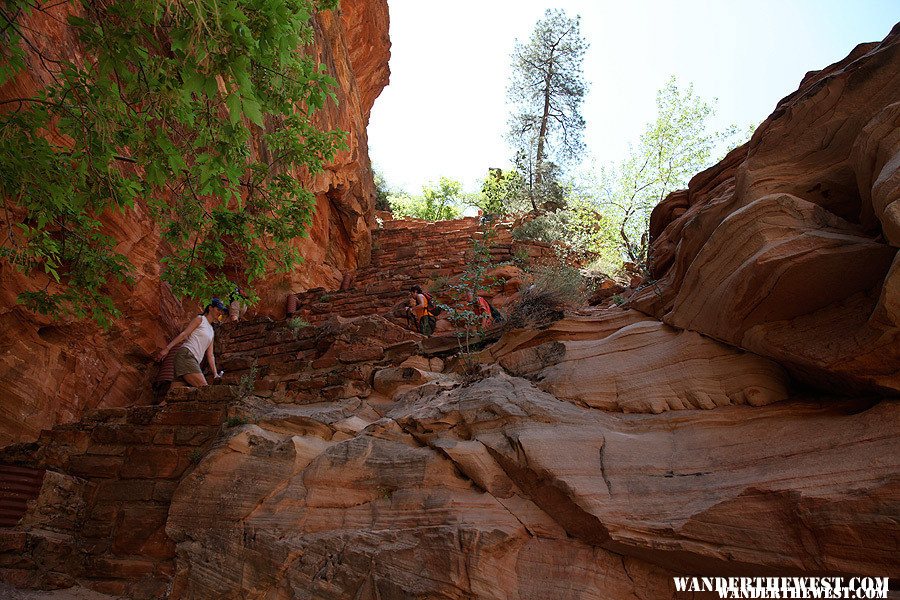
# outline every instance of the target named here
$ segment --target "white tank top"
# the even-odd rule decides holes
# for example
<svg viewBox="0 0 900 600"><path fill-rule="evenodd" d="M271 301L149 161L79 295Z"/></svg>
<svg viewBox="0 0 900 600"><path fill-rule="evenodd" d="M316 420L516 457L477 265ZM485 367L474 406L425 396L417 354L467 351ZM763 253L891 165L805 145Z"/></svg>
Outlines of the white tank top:
<svg viewBox="0 0 900 600"><path fill-rule="evenodd" d="M214 331L212 326L206 317L202 316L200 325L192 332L186 341L185 345L200 364L206 352L213 340L214 336Z"/></svg>

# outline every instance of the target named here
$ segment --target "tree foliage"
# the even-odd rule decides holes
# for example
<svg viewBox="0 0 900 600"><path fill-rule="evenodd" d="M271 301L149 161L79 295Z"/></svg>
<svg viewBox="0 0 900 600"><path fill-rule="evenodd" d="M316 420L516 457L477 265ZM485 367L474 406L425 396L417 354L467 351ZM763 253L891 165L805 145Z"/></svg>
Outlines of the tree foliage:
<svg viewBox="0 0 900 600"><path fill-rule="evenodd" d="M387 182L384 176L380 171L373 169L373 179L375 187L376 198L375 199L375 209L378 210L390 212L392 210L389 199L391 193Z"/></svg>
<svg viewBox="0 0 900 600"><path fill-rule="evenodd" d="M497 168L491 168L482 184L481 190L475 197L475 203L485 214L494 215L506 215L523 211L528 202L526 182L518 170L504 170Z"/></svg>
<svg viewBox="0 0 900 600"><path fill-rule="evenodd" d="M657 93L656 104L657 116L645 128L638 143L618 165L605 167L600 170L596 191L598 206L603 213L617 222L622 251L627 259L639 265L647 261L649 219L651 211L672 191L685 188L693 175L710 166L715 160L715 152L724 144L733 143L737 128L729 127L719 132L710 130L710 121L715 113L714 101L708 102L695 94L692 84L681 89L673 76Z"/></svg>
<svg viewBox="0 0 900 600"><path fill-rule="evenodd" d="M551 171L571 160L580 157L584 147L582 138L585 122L579 110L588 88L583 76L583 59L589 44L580 35L580 17L569 18L563 10L548 9L543 18L537 22L527 44L517 43L512 54L512 67L507 98L516 107L510 119L508 137L516 152L516 165L526 179L533 208L537 209L543 181L557 179Z"/></svg>
<svg viewBox="0 0 900 600"><path fill-rule="evenodd" d="M438 184L431 183L424 185L420 196L412 196L401 193L394 194L388 197L393 214L398 217L408 217L434 221L453 219L461 216L461 208L470 203L469 197L464 193L460 182L446 177L440 177Z"/></svg>
<svg viewBox="0 0 900 600"><path fill-rule="evenodd" d="M301 259L290 241L305 234L314 210L314 196L299 185L296 172L317 173L342 145L343 132L318 130L312 123L312 114L334 96L335 81L304 47L313 43L312 17L316 11L335 8L338 0L115 0L74 2L69 22L84 49L79 58L51 56L22 19L30 13L47 9L34 0L6 0L0 15L0 84L21 70L29 53L43 63L52 82L33 97L6 99L0 107L0 192L6 228L0 257L25 273L45 272L47 287L19 296L30 309L56 316L92 316L103 325L119 313L108 294L113 281L130 282L132 266L102 225L110 211L126 211L144 199L168 247L162 276L177 295L198 298L228 294L237 278L245 285L272 269L287 271ZM259 141L262 151L251 150L251 138Z"/></svg>
<svg viewBox="0 0 900 600"><path fill-rule="evenodd" d="M597 257L608 257L618 254L617 223L599 211L591 199L576 195L570 189L564 210L546 212L521 224L512 231L514 239L541 241L556 245L558 250L568 259L576 259L583 263L596 261ZM603 259L597 266L605 273L612 273L622 263Z"/></svg>

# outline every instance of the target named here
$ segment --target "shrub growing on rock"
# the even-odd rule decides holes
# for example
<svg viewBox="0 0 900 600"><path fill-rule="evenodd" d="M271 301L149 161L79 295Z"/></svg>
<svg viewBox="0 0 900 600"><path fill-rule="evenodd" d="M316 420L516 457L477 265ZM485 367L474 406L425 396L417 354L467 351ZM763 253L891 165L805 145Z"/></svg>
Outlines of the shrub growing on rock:
<svg viewBox="0 0 900 600"><path fill-rule="evenodd" d="M561 319L566 307L580 305L585 302L588 286L580 270L563 264L541 268L536 271L533 283L523 289L518 300L509 310L506 326L513 328L542 325Z"/></svg>

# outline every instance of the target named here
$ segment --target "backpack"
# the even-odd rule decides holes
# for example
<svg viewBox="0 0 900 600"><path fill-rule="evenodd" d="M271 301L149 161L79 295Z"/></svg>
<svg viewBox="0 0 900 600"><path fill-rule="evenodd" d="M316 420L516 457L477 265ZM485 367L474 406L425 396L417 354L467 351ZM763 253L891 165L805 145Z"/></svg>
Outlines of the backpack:
<svg viewBox="0 0 900 600"><path fill-rule="evenodd" d="M488 304L492 320L496 323L501 323L505 321L505 318L500 311L496 308L489 301Z"/></svg>
<svg viewBox="0 0 900 600"><path fill-rule="evenodd" d="M422 291L426 299L426 309L431 315L436 316L443 312L443 308L435 304L434 300L432 295L427 292Z"/></svg>

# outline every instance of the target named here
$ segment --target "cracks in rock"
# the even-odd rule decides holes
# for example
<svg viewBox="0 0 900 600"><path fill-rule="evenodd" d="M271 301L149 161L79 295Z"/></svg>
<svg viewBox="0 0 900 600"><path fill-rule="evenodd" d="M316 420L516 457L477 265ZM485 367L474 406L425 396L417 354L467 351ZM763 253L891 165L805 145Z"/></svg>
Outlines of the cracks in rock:
<svg viewBox="0 0 900 600"><path fill-rule="evenodd" d="M631 584L632 589L632 593L635 597L639 597L637 592L638 590L636 583L628 570L626 563L625 556L620 554L619 556L621 563L622 570L625 575L628 579Z"/></svg>
<svg viewBox="0 0 900 600"><path fill-rule="evenodd" d="M511 449L516 452L516 457L523 465L523 469L527 471L530 470L529 458L522 445L520 440L505 430L502 433L504 439ZM493 455L494 451L489 447L487 447L488 451ZM506 471L502 464L498 462L505 471Z"/></svg>
<svg viewBox="0 0 900 600"><path fill-rule="evenodd" d="M395 421L401 429L409 435L422 447L430 449L439 457L450 462L454 468L454 472L461 478L469 482L475 489L492 497L494 501L516 520L532 538L542 537L523 521L507 506L502 501L467 474L457 461L443 449L432 445L427 440L420 437L420 435L406 429L402 423ZM490 449L478 440L473 440L481 444L490 454ZM524 496L524 498L534 503L528 496Z"/></svg>
<svg viewBox="0 0 900 600"><path fill-rule="evenodd" d="M797 533L800 543L810 555L817 569L823 569L825 566L825 552L823 552L823 545L819 538L815 528L815 524L810 522L810 514L800 506L801 498L796 497L793 511L796 516Z"/></svg>
<svg viewBox="0 0 900 600"><path fill-rule="evenodd" d="M461 531L457 528L456 536L461 558L461 564L467 588L470 594L472 591L472 584L469 561L473 554L472 552L467 552L462 540ZM480 533L476 531L475 536L474 545L477 545L480 537Z"/></svg>
<svg viewBox="0 0 900 600"><path fill-rule="evenodd" d="M375 575L375 562L374 557L370 562L369 570L365 577L353 596L354 600L381 600L381 595L378 588L377 579Z"/></svg>
<svg viewBox="0 0 900 600"><path fill-rule="evenodd" d="M705 471L688 473L677 473L670 469L661 476L665 478L684 477L693 477L710 475L714 472L709 471ZM658 475L650 474L650 476L660 476Z"/></svg>
<svg viewBox="0 0 900 600"><path fill-rule="evenodd" d="M498 451L486 445L487 451L511 480L540 508L558 524L569 535L590 545L603 547L610 539L609 531L598 518L581 507L565 490L565 482L553 478L549 478L516 463Z"/></svg>
<svg viewBox="0 0 900 600"><path fill-rule="evenodd" d="M609 496L612 496L612 489L610 480L607 474L605 463L605 450L608 443L605 438L599 450L599 455L601 475L606 485Z"/></svg>

